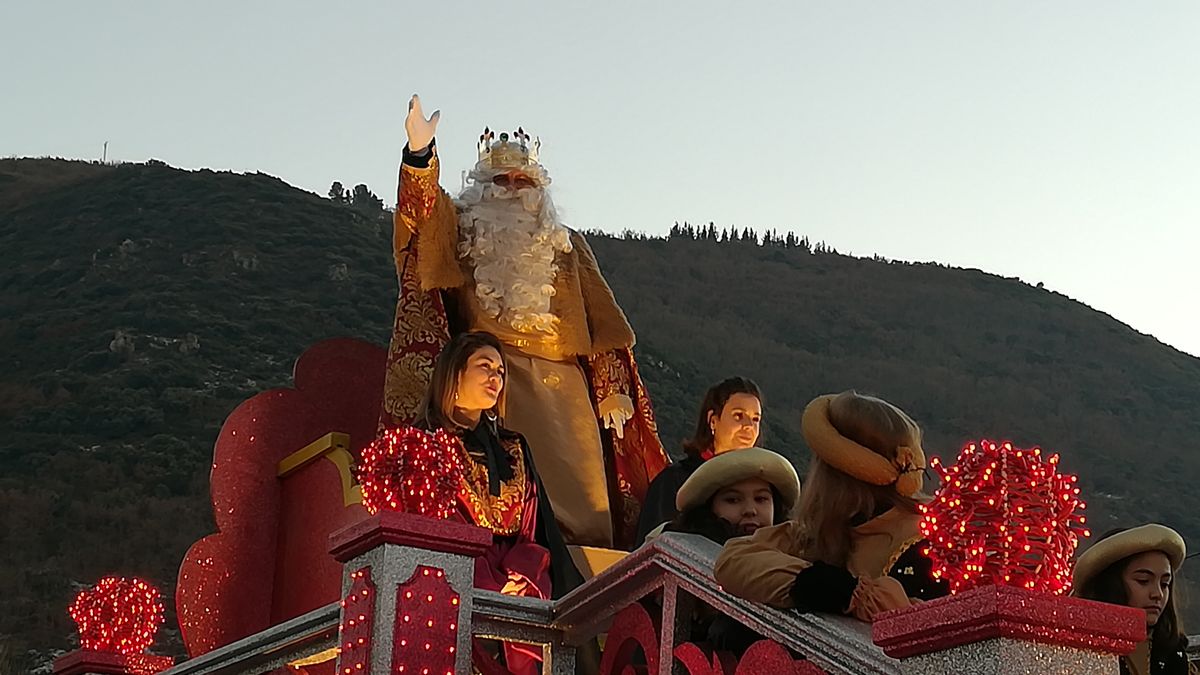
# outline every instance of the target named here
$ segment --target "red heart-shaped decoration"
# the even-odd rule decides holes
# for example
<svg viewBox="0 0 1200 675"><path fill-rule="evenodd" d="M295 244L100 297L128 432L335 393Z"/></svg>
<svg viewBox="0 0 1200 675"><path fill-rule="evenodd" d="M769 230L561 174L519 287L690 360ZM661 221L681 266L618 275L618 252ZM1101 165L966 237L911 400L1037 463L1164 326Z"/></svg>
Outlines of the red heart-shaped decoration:
<svg viewBox="0 0 1200 675"><path fill-rule="evenodd" d="M160 591L139 578L105 577L91 588L80 592L69 607L69 614L78 626L81 647L86 650L132 655L141 654L152 645L156 632L164 620Z"/></svg>

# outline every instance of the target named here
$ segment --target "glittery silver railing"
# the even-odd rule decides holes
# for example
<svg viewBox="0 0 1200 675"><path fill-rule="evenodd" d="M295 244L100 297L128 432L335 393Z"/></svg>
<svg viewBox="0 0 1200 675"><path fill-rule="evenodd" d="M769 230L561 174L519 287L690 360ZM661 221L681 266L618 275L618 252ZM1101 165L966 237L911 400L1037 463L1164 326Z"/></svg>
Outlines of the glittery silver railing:
<svg viewBox="0 0 1200 675"><path fill-rule="evenodd" d="M720 549L718 545L701 536L670 533L656 538L555 603L555 626L563 631L567 642L576 644L602 630L618 611L641 598L662 590L663 617L660 639L660 664L672 663L675 644L687 639L686 631L694 601L698 600L731 617L764 637L775 641L803 655L832 675L899 674L899 662L886 656L871 641L870 626L850 618L778 610L734 597L721 590L712 575L713 564Z"/></svg>
<svg viewBox="0 0 1200 675"><path fill-rule="evenodd" d="M309 657L336 648L340 606L337 601L323 607L181 663L159 675L255 675L279 668L291 662Z"/></svg>
<svg viewBox="0 0 1200 675"><path fill-rule="evenodd" d="M780 611L734 597L722 591L711 575L719 545L696 535L666 534L631 554L555 603L479 590L473 597L471 633L478 636L547 645L546 673L572 672L573 646L580 644L605 631L618 611L643 598L660 592L663 617L659 639L661 663L672 664L675 645L685 640L695 602L701 601L759 633L805 656L832 675L899 674L898 662L886 656L871 642L869 626L849 618ZM340 605L336 602L168 669L164 675L237 675L259 673L335 648Z"/></svg>

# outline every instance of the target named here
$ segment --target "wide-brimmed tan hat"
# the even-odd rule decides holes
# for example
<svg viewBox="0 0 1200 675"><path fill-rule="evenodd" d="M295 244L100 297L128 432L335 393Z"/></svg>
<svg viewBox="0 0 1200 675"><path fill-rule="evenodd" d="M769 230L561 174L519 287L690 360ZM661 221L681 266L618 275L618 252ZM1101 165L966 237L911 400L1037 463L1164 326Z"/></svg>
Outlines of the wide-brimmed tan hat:
<svg viewBox="0 0 1200 675"><path fill-rule="evenodd" d="M789 510L794 507L800 493L800 482L796 470L787 459L775 452L760 448L746 448L722 453L706 461L697 468L676 493L676 508L681 512L703 505L721 489L747 479L760 478L775 488L783 502L775 508Z"/></svg>
<svg viewBox="0 0 1200 675"><path fill-rule="evenodd" d="M923 485L922 471L925 467L925 455L918 441L910 446L901 446L896 449L896 458L892 460L842 435L834 426L830 418L830 405L837 395L823 395L812 400L804 410L801 422L802 435L816 456L835 469L866 483L879 486L894 485L897 492L906 497L912 496L920 491Z"/></svg>
<svg viewBox="0 0 1200 675"><path fill-rule="evenodd" d="M1186 556L1186 545L1181 536L1174 530L1163 525L1151 523L1119 532L1096 542L1080 555L1076 562L1073 575L1073 588L1076 593L1097 575L1113 564L1129 557L1150 551L1160 551L1166 555L1174 572L1180 568Z"/></svg>

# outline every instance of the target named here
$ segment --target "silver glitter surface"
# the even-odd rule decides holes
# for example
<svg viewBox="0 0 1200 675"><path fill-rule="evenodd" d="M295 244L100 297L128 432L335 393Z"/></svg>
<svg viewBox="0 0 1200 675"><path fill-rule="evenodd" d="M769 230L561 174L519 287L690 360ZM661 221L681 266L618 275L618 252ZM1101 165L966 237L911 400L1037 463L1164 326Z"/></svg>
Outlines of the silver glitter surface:
<svg viewBox="0 0 1200 675"><path fill-rule="evenodd" d="M1048 645L1005 638L995 638L903 660L901 666L904 675L1119 675L1118 658L1111 655L1068 647Z"/></svg>
<svg viewBox="0 0 1200 675"><path fill-rule="evenodd" d="M764 636L800 653L831 675L891 675L900 673L899 662L885 655L873 642L869 625L848 617L780 610L732 596L722 590L713 577L712 571L720 546L699 535L667 533L653 540L555 603L555 626L563 630L569 643L576 644L604 630L617 612L640 598L663 591L668 611L673 600L677 615L687 610L687 597L696 598ZM660 646L660 653L668 653L674 646L674 630L663 630L659 637L670 639ZM664 627L674 628L681 617L668 615L663 620Z"/></svg>
<svg viewBox="0 0 1200 675"><path fill-rule="evenodd" d="M349 573L364 567L371 567L371 578L377 590L374 616L370 671L370 675L390 675L391 671L397 602L396 588L412 579L419 565L443 570L452 589L459 594L460 601L458 619L458 626L471 626L471 603L475 590L473 586L474 561L467 557L392 544L383 544L347 562L343 579L343 598L348 593L352 582ZM460 630L457 637L455 672L470 673L471 635L469 630Z"/></svg>

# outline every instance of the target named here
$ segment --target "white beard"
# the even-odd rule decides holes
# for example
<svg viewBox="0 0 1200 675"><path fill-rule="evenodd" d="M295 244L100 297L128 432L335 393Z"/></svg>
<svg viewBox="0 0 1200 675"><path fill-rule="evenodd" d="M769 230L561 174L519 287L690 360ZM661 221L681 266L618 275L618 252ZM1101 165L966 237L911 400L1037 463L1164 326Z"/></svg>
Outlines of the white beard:
<svg viewBox="0 0 1200 675"><path fill-rule="evenodd" d="M491 317L509 325L519 332L557 334L559 318L549 310L555 291L554 282L558 269L556 254L571 252L570 230L560 223L552 203L544 187L522 189L515 192L495 186L477 169L471 176L475 183L465 189L456 202L459 209L459 255L472 263L476 287L475 294L483 310Z"/></svg>

